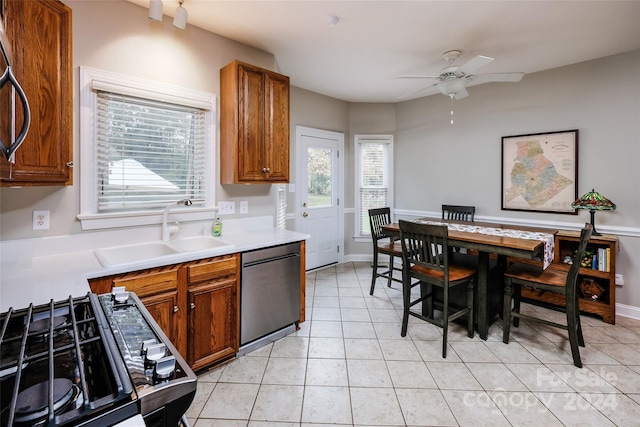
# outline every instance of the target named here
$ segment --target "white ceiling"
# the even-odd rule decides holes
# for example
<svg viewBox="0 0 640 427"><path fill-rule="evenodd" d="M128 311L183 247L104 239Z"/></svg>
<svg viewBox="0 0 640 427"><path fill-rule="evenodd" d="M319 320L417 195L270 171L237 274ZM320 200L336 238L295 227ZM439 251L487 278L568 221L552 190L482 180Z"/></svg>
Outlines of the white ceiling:
<svg viewBox="0 0 640 427"><path fill-rule="evenodd" d="M416 74L435 75L447 64L440 58L443 52L454 49L463 51L455 65L461 65L477 54L493 57L495 61L475 73L510 72L530 73L594 59L640 48L640 1L548 1L544 0L462 1L373 1L369 0L317 1L294 0L284 1L259 0L253 1L184 0L184 6L188 11L188 23L250 46L272 53L275 57L280 72L289 76L292 85L349 102L396 102L409 99L406 95L432 84L433 80L399 79L401 75ZM178 0L164 0L164 15L174 16ZM339 22L333 26L326 21L331 16L338 16ZM147 8L148 0L128 0ZM439 93L435 88L418 96Z"/></svg>

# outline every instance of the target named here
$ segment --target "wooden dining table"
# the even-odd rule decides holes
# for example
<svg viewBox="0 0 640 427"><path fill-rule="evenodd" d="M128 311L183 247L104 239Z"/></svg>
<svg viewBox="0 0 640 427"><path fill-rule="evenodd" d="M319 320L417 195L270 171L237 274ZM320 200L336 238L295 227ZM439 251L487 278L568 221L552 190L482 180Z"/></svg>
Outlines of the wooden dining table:
<svg viewBox="0 0 640 427"><path fill-rule="evenodd" d="M535 260L544 257L544 240L538 240L486 234L478 232L461 231L449 228L448 239L450 246L478 251L477 308L477 326L479 335L483 340L487 339L489 326L496 314L501 313L501 297L495 299L500 306L494 306L489 297L489 263L491 254L497 255L498 261L498 267L503 273L507 257L515 257ZM474 222L464 222L426 218L421 218L414 221L422 222L470 225L480 227L517 230L535 233L543 233L554 236L558 231L518 225L509 225L496 223ZM398 223L393 223L382 226L383 231L389 236L400 237L400 231ZM498 275L500 282L498 289L502 289L502 274Z"/></svg>

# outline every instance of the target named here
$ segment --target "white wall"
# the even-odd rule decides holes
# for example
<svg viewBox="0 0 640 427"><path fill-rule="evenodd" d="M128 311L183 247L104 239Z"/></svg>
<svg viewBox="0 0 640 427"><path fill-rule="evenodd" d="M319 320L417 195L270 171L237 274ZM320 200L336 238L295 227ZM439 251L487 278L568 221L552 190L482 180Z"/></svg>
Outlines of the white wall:
<svg viewBox="0 0 640 427"><path fill-rule="evenodd" d="M616 269L625 276L625 286L617 289L617 303L640 307L640 262L636 254L640 253L640 100L640 50L526 76L520 83L487 84L469 88L470 97L454 102L454 125L449 124L451 102L446 96L437 95L398 104L395 155L395 185L396 209L437 212L443 203L476 205L476 216L494 219L505 218L565 228L579 227L590 220L587 212L571 215L507 211L501 211L501 137L505 136L575 129L579 130L578 178L579 196L594 188L617 204L617 211L596 213L596 225L600 232L618 234L620 242Z"/></svg>

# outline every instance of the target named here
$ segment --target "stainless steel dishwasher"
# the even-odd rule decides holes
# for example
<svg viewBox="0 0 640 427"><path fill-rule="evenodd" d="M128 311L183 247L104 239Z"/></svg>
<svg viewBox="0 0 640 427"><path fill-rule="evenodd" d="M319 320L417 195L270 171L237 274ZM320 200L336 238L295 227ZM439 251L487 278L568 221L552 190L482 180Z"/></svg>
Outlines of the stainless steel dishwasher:
<svg viewBox="0 0 640 427"><path fill-rule="evenodd" d="M299 321L300 305L300 242L288 244L242 253L241 289L240 346L259 339Z"/></svg>

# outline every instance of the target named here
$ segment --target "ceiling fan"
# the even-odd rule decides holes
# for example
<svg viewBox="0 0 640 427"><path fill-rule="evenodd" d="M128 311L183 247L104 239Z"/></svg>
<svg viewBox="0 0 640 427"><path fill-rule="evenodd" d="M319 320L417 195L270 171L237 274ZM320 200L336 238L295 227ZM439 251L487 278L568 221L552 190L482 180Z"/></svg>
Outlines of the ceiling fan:
<svg viewBox="0 0 640 427"><path fill-rule="evenodd" d="M471 82L477 83L502 82L517 82L521 80L524 74L520 72L498 73L472 74L476 70L494 61L494 58L481 55L477 55L462 65L458 66L454 64L462 52L458 50L452 50L444 53L442 57L449 65L440 70L438 75L434 76L420 75L408 75L402 76L399 78L431 79L437 80L437 82L408 95L413 95L418 92L421 92L435 86L439 89L441 93L448 96L452 99L461 99L469 95L466 86Z"/></svg>

